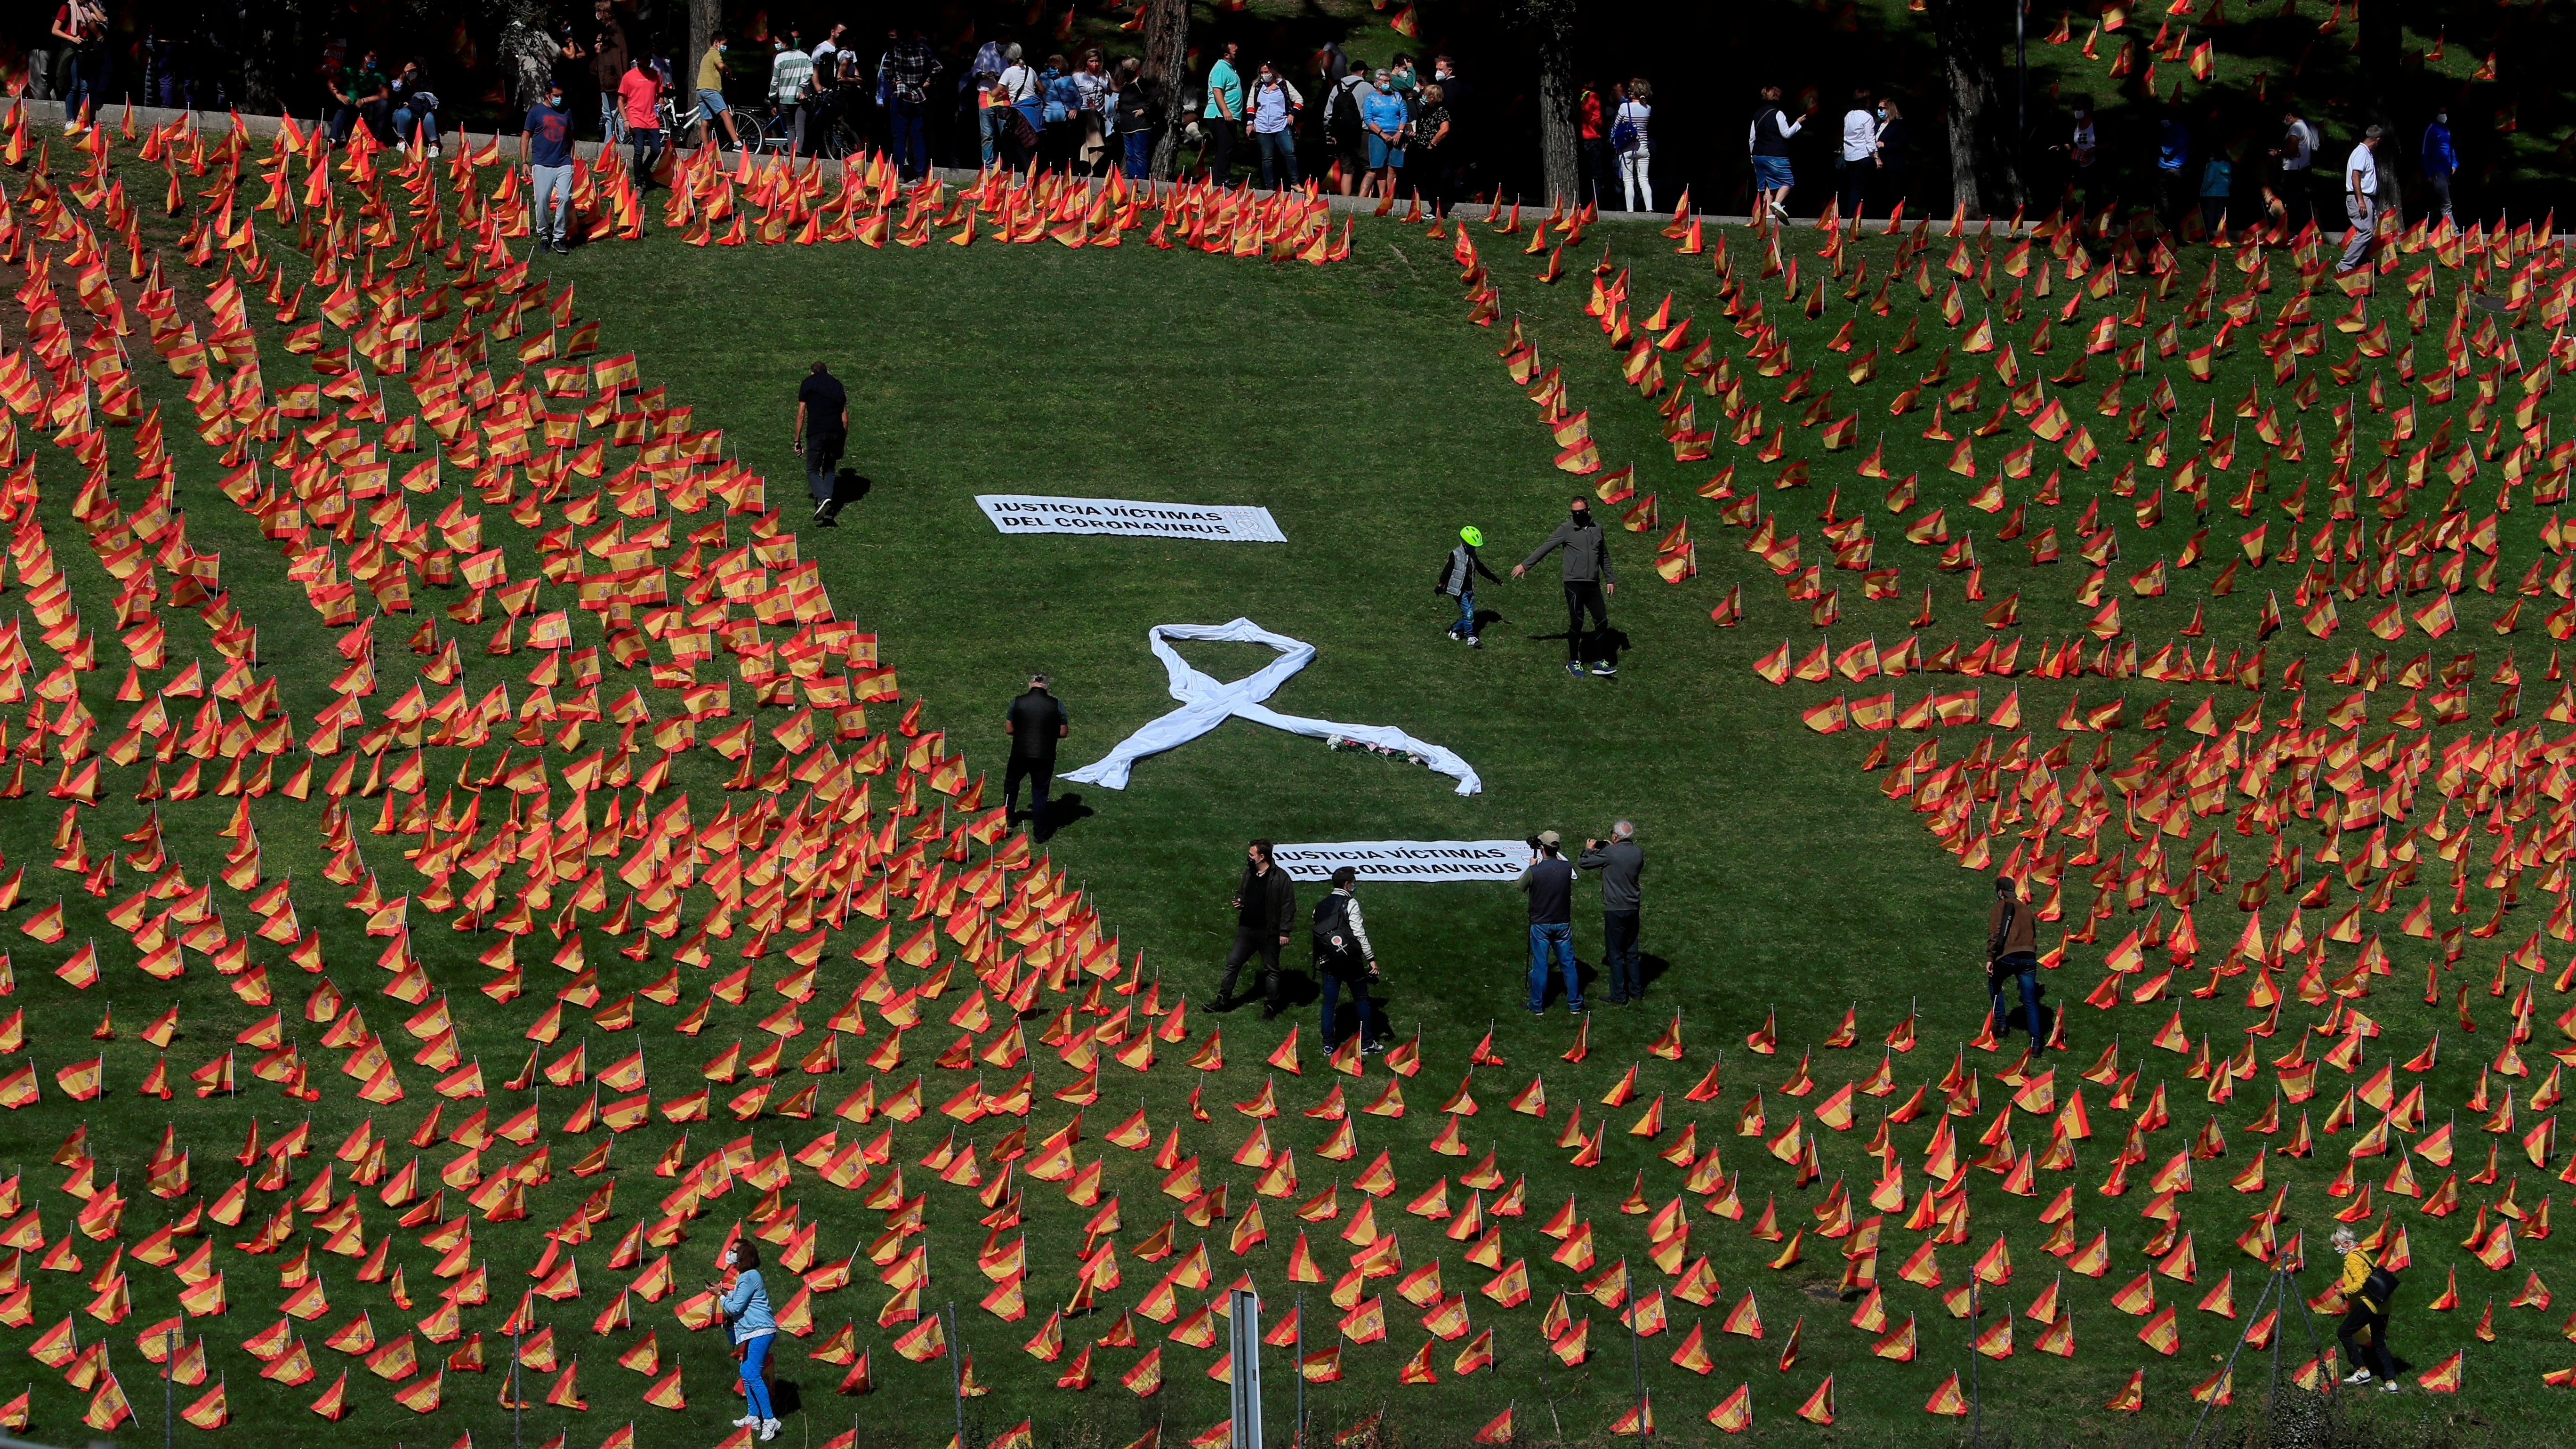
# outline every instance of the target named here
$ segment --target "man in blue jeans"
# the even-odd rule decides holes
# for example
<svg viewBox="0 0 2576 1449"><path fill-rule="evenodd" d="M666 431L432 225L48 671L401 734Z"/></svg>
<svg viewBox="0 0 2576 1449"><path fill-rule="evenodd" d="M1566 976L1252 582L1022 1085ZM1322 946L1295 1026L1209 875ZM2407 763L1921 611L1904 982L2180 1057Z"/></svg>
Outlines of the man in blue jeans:
<svg viewBox="0 0 2576 1449"><path fill-rule="evenodd" d="M2020 899L2017 884L2010 876L2000 875L1994 881L1996 899L1989 916L1987 950L1991 1032L1999 1039L2010 1036L2010 1017L2005 995L2008 983L2017 983L2025 1014L2025 1023L2033 1042L2045 1041L2050 1034L2042 1024L2037 978L2038 963L2035 948L2035 911Z"/></svg>
<svg viewBox="0 0 2576 1449"><path fill-rule="evenodd" d="M1527 893L1530 949L1529 1008L1533 1015L1543 1015L1551 951L1561 964L1569 1013L1579 1015L1584 1010L1577 970L1571 946L1570 899L1575 867L1561 856L1559 833L1549 829L1530 839L1535 854L1515 883Z"/></svg>

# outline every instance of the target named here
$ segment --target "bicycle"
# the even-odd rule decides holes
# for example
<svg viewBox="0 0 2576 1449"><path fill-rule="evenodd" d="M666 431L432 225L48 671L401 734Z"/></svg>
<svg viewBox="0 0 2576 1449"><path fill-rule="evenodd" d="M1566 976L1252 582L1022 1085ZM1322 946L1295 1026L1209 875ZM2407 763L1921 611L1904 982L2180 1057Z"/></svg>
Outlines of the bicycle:
<svg viewBox="0 0 2576 1449"><path fill-rule="evenodd" d="M660 103L660 119L674 147L686 146L691 149L711 143L720 129L702 101L694 99L686 113L677 112L674 98L664 97ZM746 129L738 119L735 130L738 136ZM694 141L688 140L688 133L694 127L698 133ZM742 145L752 145L752 141L744 140Z"/></svg>

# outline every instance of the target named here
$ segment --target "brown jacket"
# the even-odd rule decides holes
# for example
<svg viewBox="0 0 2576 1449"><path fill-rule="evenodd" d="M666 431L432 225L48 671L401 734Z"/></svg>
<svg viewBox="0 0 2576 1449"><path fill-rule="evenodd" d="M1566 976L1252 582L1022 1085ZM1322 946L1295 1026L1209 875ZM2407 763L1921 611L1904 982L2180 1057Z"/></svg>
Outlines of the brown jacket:
<svg viewBox="0 0 2576 1449"><path fill-rule="evenodd" d="M1990 911L1988 927L1988 958L1991 963L2013 954L2035 954L2035 909L2027 903L2012 901L2009 925L2006 919L2007 900L1999 896Z"/></svg>

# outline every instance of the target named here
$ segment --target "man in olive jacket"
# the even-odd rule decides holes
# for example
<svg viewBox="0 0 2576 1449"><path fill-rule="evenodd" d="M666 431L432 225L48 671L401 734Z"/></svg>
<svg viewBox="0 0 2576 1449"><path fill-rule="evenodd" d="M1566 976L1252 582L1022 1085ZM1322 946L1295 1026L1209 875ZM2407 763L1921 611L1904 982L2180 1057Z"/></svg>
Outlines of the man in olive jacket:
<svg viewBox="0 0 2576 1449"><path fill-rule="evenodd" d="M1286 872L1272 863L1273 841L1255 840L1248 845L1246 866L1232 901L1238 917L1235 937L1212 1011L1226 1013L1241 1004L1234 992L1241 967L1256 951L1261 955L1265 1002L1264 1021L1275 1018L1283 1008L1280 955L1289 938L1296 911L1293 885Z"/></svg>

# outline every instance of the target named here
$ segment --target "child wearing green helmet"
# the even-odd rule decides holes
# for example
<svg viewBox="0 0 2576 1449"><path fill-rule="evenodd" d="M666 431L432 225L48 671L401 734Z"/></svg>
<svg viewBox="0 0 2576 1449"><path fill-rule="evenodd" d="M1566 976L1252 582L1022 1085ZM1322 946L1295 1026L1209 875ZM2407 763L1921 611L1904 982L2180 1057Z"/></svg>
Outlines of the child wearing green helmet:
<svg viewBox="0 0 2576 1449"><path fill-rule="evenodd" d="M1477 629L1474 578L1481 573L1485 579L1499 583L1501 578L1484 565L1477 551L1484 541L1481 530L1471 525L1459 529L1458 541L1441 565L1435 579L1435 591L1458 601L1458 618L1447 634L1454 641L1462 640L1472 648L1481 648Z"/></svg>

